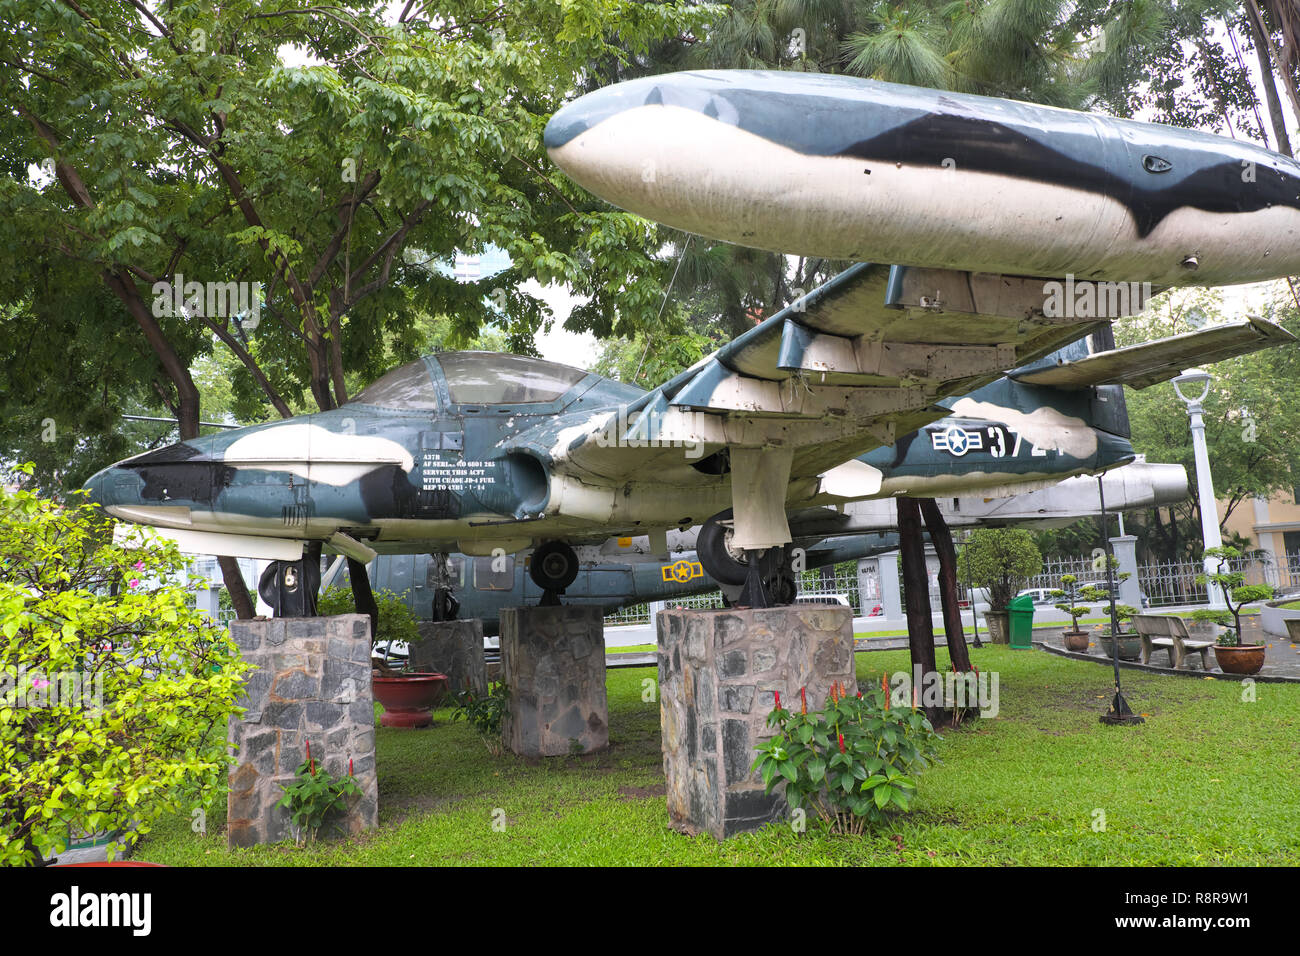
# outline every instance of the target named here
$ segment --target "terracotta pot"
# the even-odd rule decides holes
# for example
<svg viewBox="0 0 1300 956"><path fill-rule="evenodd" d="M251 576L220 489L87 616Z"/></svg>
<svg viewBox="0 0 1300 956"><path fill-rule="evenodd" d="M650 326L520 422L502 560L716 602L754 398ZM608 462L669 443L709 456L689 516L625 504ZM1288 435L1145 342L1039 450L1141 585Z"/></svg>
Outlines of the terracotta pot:
<svg viewBox="0 0 1300 956"><path fill-rule="evenodd" d="M1140 659L1142 647L1141 639L1135 635L1121 633L1119 639L1118 656L1120 660L1129 661L1136 661ZM1104 656L1109 659L1115 655L1112 646L1112 638L1108 633L1099 637L1098 641L1104 652Z"/></svg>
<svg viewBox="0 0 1300 956"><path fill-rule="evenodd" d="M431 709L447 692L449 681L448 676L438 673L422 673L387 677L377 676L372 677L372 686L375 697L383 708L380 726L391 727L419 728L431 726L433 721Z"/></svg>
<svg viewBox="0 0 1300 956"><path fill-rule="evenodd" d="M1266 647L1261 645L1221 646L1215 645L1214 650L1215 657L1220 669L1225 673L1249 675L1256 674L1264 664Z"/></svg>
<svg viewBox="0 0 1300 956"><path fill-rule="evenodd" d="M1066 650L1077 652L1087 652L1089 644L1089 633L1086 631L1064 631L1063 636Z"/></svg>
<svg viewBox="0 0 1300 956"><path fill-rule="evenodd" d="M989 611L983 616L988 631L990 642L996 644L1009 644L1009 613L1005 611Z"/></svg>

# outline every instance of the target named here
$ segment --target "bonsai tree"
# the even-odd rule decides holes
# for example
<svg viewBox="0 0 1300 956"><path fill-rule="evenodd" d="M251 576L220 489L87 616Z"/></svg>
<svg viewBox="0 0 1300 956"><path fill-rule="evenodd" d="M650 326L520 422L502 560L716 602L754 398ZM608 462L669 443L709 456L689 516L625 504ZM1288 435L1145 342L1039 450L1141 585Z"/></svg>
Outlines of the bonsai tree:
<svg viewBox="0 0 1300 956"><path fill-rule="evenodd" d="M382 590L373 593L379 611L378 626L372 636L372 647L385 643L385 662L394 642L410 643L418 639L419 635L416 619L403 599L392 591ZM318 613L322 616L356 613L354 594L350 587L336 587L328 588L317 602Z"/></svg>
<svg viewBox="0 0 1300 956"><path fill-rule="evenodd" d="M1240 557L1242 552L1230 545L1206 549L1205 557L1216 559L1218 569L1216 573L1199 575L1197 583L1212 583L1221 588L1232 622L1216 642L1223 646L1242 646L1241 635L1240 612L1245 604L1272 598L1275 592L1272 586L1266 584L1246 585L1244 571L1231 571L1231 561ZM1212 612L1222 616L1215 621L1226 624L1226 618L1221 611Z"/></svg>
<svg viewBox="0 0 1300 956"><path fill-rule="evenodd" d="M0 773L0 865L31 865L66 848L70 831L115 833L110 854L134 842L163 812L201 808L224 786L230 760L226 744L227 721L243 691L242 677L248 670L228 634L188 605L189 590L177 581L186 564L173 544L150 540L143 528L132 528L120 543L114 543L112 524L97 507L77 498L62 505L29 492L0 489Z"/></svg>
<svg viewBox="0 0 1300 956"><path fill-rule="evenodd" d="M1131 622L1133 617L1140 613L1138 609L1126 604L1116 604L1116 616L1120 624L1122 633L1124 625Z"/></svg>
<svg viewBox="0 0 1300 956"><path fill-rule="evenodd" d="M991 610L1005 611L1009 603L1042 569L1042 557L1029 532L1018 528L995 528L974 530L963 549L962 566L968 567L971 580L976 586L987 588L990 594Z"/></svg>
<svg viewBox="0 0 1300 956"><path fill-rule="evenodd" d="M1077 576L1070 574L1063 574L1060 579L1064 589L1052 589L1051 595L1058 598L1065 597L1067 602L1054 605L1055 609L1070 616L1071 620L1071 631L1079 634L1078 619L1088 612L1089 608L1087 604L1082 605L1075 603L1081 599L1090 602L1094 602L1101 599L1101 593L1091 586L1077 587Z"/></svg>

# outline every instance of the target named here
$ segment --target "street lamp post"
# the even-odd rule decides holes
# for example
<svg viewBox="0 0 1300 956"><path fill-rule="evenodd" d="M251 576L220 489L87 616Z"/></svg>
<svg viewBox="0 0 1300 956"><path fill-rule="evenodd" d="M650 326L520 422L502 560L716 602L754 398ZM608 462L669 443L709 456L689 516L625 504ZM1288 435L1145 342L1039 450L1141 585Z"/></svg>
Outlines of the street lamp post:
<svg viewBox="0 0 1300 956"><path fill-rule="evenodd" d="M1205 436L1205 427L1203 419L1203 402L1208 394L1211 376L1202 369L1192 369L1183 373L1172 380L1177 395L1187 406L1193 443L1204 549L1208 550L1222 546L1222 541ZM1227 608L1222 591L1216 584L1206 580L1210 608ZM1217 572L1217 562L1208 556L1203 559L1204 572L1208 575Z"/></svg>

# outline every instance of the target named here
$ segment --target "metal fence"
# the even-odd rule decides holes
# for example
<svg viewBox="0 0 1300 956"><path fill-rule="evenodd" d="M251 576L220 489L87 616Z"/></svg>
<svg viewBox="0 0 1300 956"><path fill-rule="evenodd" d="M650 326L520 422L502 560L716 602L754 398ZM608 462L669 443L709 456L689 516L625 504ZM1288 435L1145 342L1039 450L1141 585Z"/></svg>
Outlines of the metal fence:
<svg viewBox="0 0 1300 956"><path fill-rule="evenodd" d="M834 576L823 577L820 570L803 571L797 583L797 595L801 598L830 598L842 596L848 600L855 616L863 615L864 598L861 594L856 562L845 562L835 566ZM650 621L649 605L643 604L620 609L606 616L604 622L606 626L621 625L648 625ZM665 603L673 607L716 609L724 607L721 591L716 590L705 594L671 599ZM864 576L867 593L865 597L866 613L870 612L879 599L879 586L876 576L873 572Z"/></svg>
<svg viewBox="0 0 1300 956"><path fill-rule="evenodd" d="M1207 587L1196 579L1205 573L1200 561L1179 562L1148 562L1138 567L1138 584L1148 606L1155 607L1203 603L1208 603ZM1243 573L1246 584L1268 584L1281 592L1300 588L1300 551L1275 557L1269 552L1260 550L1250 552L1229 562L1231 570ZM1107 580L1104 566L1098 568L1092 558L1046 558L1042 573L1032 579L1028 586L1034 588L1061 588L1061 575L1072 574L1077 578L1079 587L1087 585L1104 586Z"/></svg>

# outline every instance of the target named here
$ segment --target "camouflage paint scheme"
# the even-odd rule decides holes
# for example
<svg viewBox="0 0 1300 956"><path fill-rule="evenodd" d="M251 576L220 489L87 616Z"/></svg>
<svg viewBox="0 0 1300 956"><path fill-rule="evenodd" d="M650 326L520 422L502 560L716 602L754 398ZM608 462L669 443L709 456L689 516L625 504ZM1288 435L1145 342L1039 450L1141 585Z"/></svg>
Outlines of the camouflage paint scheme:
<svg viewBox="0 0 1300 956"><path fill-rule="evenodd" d="M611 412L650 393L586 373L560 399L532 406L454 405L447 396L437 355L415 362L441 400L440 408L419 413L354 400L338 410L201 437L127 460L94 476L88 486L94 499L120 518L146 517L156 525L193 526L296 539L325 538L339 530L368 541L381 554L467 550L456 545L465 540L489 542L539 535L550 503L545 459L521 456L519 447L551 448L573 420ZM945 417L857 459L880 473L879 487L860 498L884 497L906 491L931 494L968 493L992 487L1021 487L1104 470L1133 460L1119 386L1067 390L1023 385L1004 377L962 399L943 399L941 407L966 401L1007 410L1000 418ZM306 425L316 430L309 435L319 445L322 432L335 436L343 448L378 437L388 444L356 444L364 452L387 451L392 461L341 461L342 455L304 449L304 459L288 468L231 456L250 436L269 435ZM708 494L661 514L658 527L691 527L726 506L725 476L696 472ZM1068 448L1057 447L1036 432L1028 436L1016 418L1049 409L1061 420L1075 422L1083 440ZM435 474L467 461L484 463L487 482L457 491L444 487L424 488L423 474ZM576 542L601 541L614 534L642 534L648 529L630 524L593 526L560 537ZM475 357L489 369L497 355L479 352ZM330 468L340 472L326 481L312 479ZM819 495L802 504L826 504L831 496ZM965 451L952 438L957 431L967 436ZM291 456L295 449L280 445L280 453ZM408 470L399 460L404 456L414 464Z"/></svg>
<svg viewBox="0 0 1300 956"><path fill-rule="evenodd" d="M1160 285L1211 285L1281 277L1300 271L1300 163L1251 143L1190 130L996 98L815 73L718 70L666 74L635 79L588 93L556 113L543 136L550 156L572 179L613 204L690 233L790 254L997 273L1150 282Z"/></svg>

